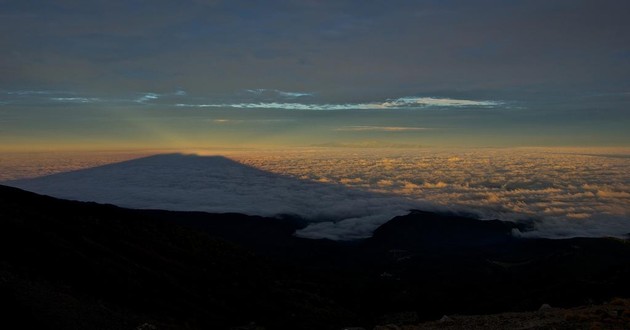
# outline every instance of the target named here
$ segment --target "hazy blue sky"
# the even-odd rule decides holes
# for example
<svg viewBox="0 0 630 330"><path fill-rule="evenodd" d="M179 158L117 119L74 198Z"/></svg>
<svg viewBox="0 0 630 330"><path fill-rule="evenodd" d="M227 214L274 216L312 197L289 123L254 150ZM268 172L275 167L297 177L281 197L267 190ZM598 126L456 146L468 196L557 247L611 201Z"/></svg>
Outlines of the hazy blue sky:
<svg viewBox="0 0 630 330"><path fill-rule="evenodd" d="M342 144L398 144L439 146L602 145L630 145L630 1L447 1L201 1L0 0L0 149L24 149L44 147L163 147Z"/></svg>

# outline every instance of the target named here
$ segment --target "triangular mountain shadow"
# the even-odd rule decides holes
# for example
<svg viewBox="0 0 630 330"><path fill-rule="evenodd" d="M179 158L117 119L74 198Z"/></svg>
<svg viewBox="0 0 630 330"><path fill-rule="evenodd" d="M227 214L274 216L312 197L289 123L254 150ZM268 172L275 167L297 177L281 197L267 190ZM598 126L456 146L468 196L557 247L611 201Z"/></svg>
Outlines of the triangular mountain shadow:
<svg viewBox="0 0 630 330"><path fill-rule="evenodd" d="M221 156L206 156L175 154L161 154L97 167L50 175L38 178L10 181L5 184L38 193L66 199L107 203L130 208L223 213L231 212L274 217L286 215L302 218L309 222L328 222L306 231L304 236L315 238L349 239L369 236L374 229L396 215L406 214L411 209L418 208L419 204L402 197L350 189L341 185L302 180L258 169Z"/></svg>

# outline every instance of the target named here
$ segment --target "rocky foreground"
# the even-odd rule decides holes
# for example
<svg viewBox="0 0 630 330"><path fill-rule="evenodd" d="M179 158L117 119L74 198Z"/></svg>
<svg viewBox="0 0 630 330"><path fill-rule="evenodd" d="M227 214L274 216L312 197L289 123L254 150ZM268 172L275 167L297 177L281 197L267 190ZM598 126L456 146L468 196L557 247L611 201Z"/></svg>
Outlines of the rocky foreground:
<svg viewBox="0 0 630 330"><path fill-rule="evenodd" d="M554 329L558 330L581 329L630 329L630 300L617 298L605 304L578 307L574 308L553 308L548 305L544 305L536 312L505 313L485 315L457 315L443 316L440 320L412 325L397 325L393 324L376 326L373 330L424 330L441 329L445 330L466 329L472 330L481 329L491 330L514 329Z"/></svg>
<svg viewBox="0 0 630 330"><path fill-rule="evenodd" d="M276 219L233 214L218 214L124 209L115 206L62 200L30 193L19 189L0 186L0 310L3 316L0 328L29 329L339 329L351 327L372 329L376 327L469 329L484 328L627 328L627 301L612 298L630 296L630 245L627 240L607 238L595 239L578 238L565 240L523 239L511 235L517 224L501 221L481 221L460 216L416 211L393 219L376 230L372 238L350 242L298 238L292 234L305 224L299 219ZM532 313L496 314L537 310L543 304L559 307L589 306L610 300L610 304L573 309L553 309Z"/></svg>

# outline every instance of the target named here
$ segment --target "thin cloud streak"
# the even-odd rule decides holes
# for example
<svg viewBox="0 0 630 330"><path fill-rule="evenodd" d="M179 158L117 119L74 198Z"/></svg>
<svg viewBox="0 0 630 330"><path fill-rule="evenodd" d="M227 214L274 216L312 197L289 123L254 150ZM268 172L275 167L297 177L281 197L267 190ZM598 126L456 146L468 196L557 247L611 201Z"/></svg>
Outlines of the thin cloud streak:
<svg viewBox="0 0 630 330"><path fill-rule="evenodd" d="M506 104L502 101L453 99L447 98L421 97L404 97L381 102L362 103L324 104L311 104L280 102L235 103L207 104L190 104L180 103L175 106L182 107L215 108L267 109L304 110L320 111L341 110L361 110L416 109L434 108L438 109L445 108L462 108L466 107L481 108L493 108Z"/></svg>
<svg viewBox="0 0 630 330"><path fill-rule="evenodd" d="M97 98L73 97L56 97L51 99L54 101L62 102L75 103L93 103L98 102L101 100Z"/></svg>
<svg viewBox="0 0 630 330"><path fill-rule="evenodd" d="M259 96L265 95L265 94L269 95L270 94L274 96L279 96L285 98L292 99L296 98L303 97L313 96L313 93L303 92L294 92L284 91L276 89L265 89L261 88L259 89L247 89L246 92Z"/></svg>
<svg viewBox="0 0 630 330"><path fill-rule="evenodd" d="M427 109L432 108L436 109L457 108L481 108L492 109L500 106L507 107L506 102L493 100L474 100L428 97L404 97L377 102L349 103L318 103L284 102L288 100L294 100L313 96L313 93L301 92L290 92L272 89L256 89L246 90L247 93L255 95L258 101L243 102L251 99L247 97L237 97L231 102L214 103L209 97L190 97L186 91L180 89L172 93L162 93L150 92L136 93L136 97L95 97L91 95L81 95L75 92L43 91L3 91L8 99L2 101L14 101L19 104L35 102L39 103L48 101L74 103L99 103L153 105L199 108L224 108L257 109L309 110L316 111L339 110L364 110ZM188 100L196 100L207 103L192 103ZM176 99L178 103L172 103Z"/></svg>
<svg viewBox="0 0 630 330"><path fill-rule="evenodd" d="M140 103L147 103L148 101L157 100L159 97L159 95L155 93L146 93L135 100L135 102Z"/></svg>

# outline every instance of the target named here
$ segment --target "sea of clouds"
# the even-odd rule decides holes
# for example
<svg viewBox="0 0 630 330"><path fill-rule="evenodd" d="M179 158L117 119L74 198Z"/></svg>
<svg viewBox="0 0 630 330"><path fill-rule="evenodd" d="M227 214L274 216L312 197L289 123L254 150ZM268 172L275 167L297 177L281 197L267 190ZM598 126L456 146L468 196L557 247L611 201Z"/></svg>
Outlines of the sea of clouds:
<svg viewBox="0 0 630 330"><path fill-rule="evenodd" d="M153 156L134 160L29 179L4 182L24 189L63 198L110 203L125 207L216 212L236 212L266 216L289 215L299 216L311 222L309 226L299 231L297 236L341 240L369 237L375 229L395 216L405 214L412 209L469 213L484 219L498 219L531 222L534 230L515 234L527 237L563 238L580 236L591 237L611 236L622 237L630 232L630 158L624 154L579 152L538 149L482 149L465 151L424 149L392 150L379 149L311 148L295 150L236 153L226 157L173 154Z"/></svg>
<svg viewBox="0 0 630 330"><path fill-rule="evenodd" d="M534 224L534 230L516 234L528 237L562 238L579 236L590 237L612 236L623 237L630 232L630 154L616 150L604 150L520 148L514 149L440 150L428 149L394 150L354 149L285 153L273 155L241 157L240 161L268 171L288 174L306 180L343 184L354 189L398 195L416 201L430 202L437 209L476 214L479 218L524 221ZM317 228L325 226L318 223Z"/></svg>

